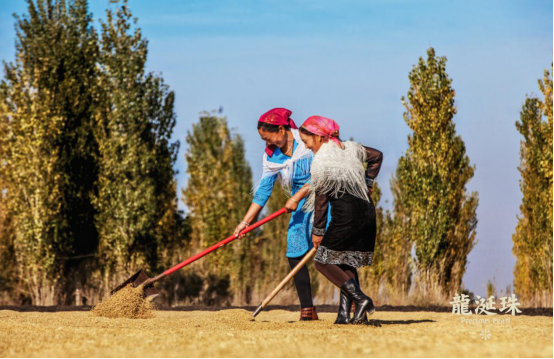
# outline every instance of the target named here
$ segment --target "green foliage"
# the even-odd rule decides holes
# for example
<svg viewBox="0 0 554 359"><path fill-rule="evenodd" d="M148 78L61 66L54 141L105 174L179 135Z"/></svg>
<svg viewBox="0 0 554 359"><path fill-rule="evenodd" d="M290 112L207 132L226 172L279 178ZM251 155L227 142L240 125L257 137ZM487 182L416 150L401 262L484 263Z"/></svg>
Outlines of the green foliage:
<svg viewBox="0 0 554 359"><path fill-rule="evenodd" d="M515 289L521 300L525 300L528 304L543 305L551 305L552 295L552 276L553 248L552 219L553 199L552 195L553 179L552 164L553 158L552 149L553 143L552 78L549 72L545 70L544 79L539 81L539 87L544 97L543 101L535 97L530 97L525 100L520 113L520 120L516 122L516 129L524 136L521 142L520 155L521 160L519 168L521 175L520 186L523 196L520 208L521 213L513 238L513 252L517 259L514 271L515 281Z"/></svg>
<svg viewBox="0 0 554 359"><path fill-rule="evenodd" d="M422 58L409 74L410 86L406 99L401 99L407 111L404 115L405 121L413 132L408 138L409 147L404 155L399 160L395 176L392 182L395 205L395 221L400 235L407 241L415 244L418 276L424 296L450 295L458 289L467 264L467 254L475 246L476 210L478 202L476 193L467 194L465 186L473 176L474 171L465 152L464 141L456 134L453 117L456 112L454 105L455 92L445 69L446 57L436 57L434 49L429 48L427 61Z"/></svg>
<svg viewBox="0 0 554 359"><path fill-rule="evenodd" d="M375 183L372 197L376 210L376 221L377 229L373 262L372 266L367 268L360 269L360 279L362 287L367 288L368 292L378 297L381 304L404 304L403 300L408 293L410 286L410 243L406 241L399 230L400 227L394 223L394 219L389 211L385 211L380 204L381 200L382 191L378 183ZM398 200L395 206L397 213L402 202Z"/></svg>
<svg viewBox="0 0 554 359"><path fill-rule="evenodd" d="M185 155L187 163L188 183L182 194L183 200L190 211L192 234L191 248L199 251L222 240L232 234L235 228L250 205L250 190L252 186L252 176L250 168L244 157L244 143L240 136L231 134L225 118L208 113L202 113L199 122L193 125L193 130L186 136L186 141L189 146ZM203 260L205 277L210 279L205 293L204 302L213 304L221 300L230 300L233 294L240 296L244 294L245 287L251 268L251 255L250 250L252 243L248 238L235 242L227 248L214 252ZM221 289L226 283L239 293L233 293ZM219 295L219 300L213 298L214 293Z"/></svg>
<svg viewBox="0 0 554 359"><path fill-rule="evenodd" d="M256 273L255 282L255 292L260 294L262 298L256 298L260 303L265 295L269 294L282 279L291 271L286 258L287 238L288 225L290 221L291 214L286 213L269 222L264 225L261 233L257 236L253 235L251 236L255 246L253 250L256 261L252 268L252 272ZM265 208L266 214L271 214L283 208L288 198L278 179L275 184L271 196L266 204ZM286 288L295 291L292 281ZM316 273L314 270L310 270L310 274ZM311 290L315 294L315 290Z"/></svg>
<svg viewBox="0 0 554 359"><path fill-rule="evenodd" d="M14 247L13 228L7 206L7 195L5 192L5 188L0 175L0 301L2 296L9 295L9 293L16 291L17 276L15 254ZM5 158L1 155L0 153L0 158ZM0 151L3 149L0 145ZM0 137L3 137L1 132Z"/></svg>
<svg viewBox="0 0 554 359"><path fill-rule="evenodd" d="M16 63L5 64L5 76L1 86L1 124L3 128L1 174L6 189L6 203L13 225L14 245L20 277L24 283L24 291L38 304L54 304L60 287L59 278L65 267L57 258L89 249L83 242L88 242L87 233L94 234L91 214L93 210L88 196L95 178L93 162L94 141L90 135L90 124L93 99L90 83L94 82L95 67L98 51L95 34L87 8L87 1L76 0L70 3L41 0L36 2L28 1L28 15L22 18L16 17Z"/></svg>
<svg viewBox="0 0 554 359"><path fill-rule="evenodd" d="M173 165L179 144L169 141L176 120L173 110L174 96L160 78L144 72L148 43L142 38L138 29L131 33L131 15L125 1L114 14L108 10L108 21L102 25L102 39L97 38L86 0L61 1L37 0L28 2L28 15L16 18L16 61L5 65L4 78L0 86L0 249L2 266L15 261L17 276L6 270L2 276L12 283L3 286L38 305L71 303L71 293L78 287L93 301L99 294L95 288L101 286L99 271L104 277L104 289L139 264L156 271L168 258L167 253L178 245L185 233L183 220L177 209Z"/></svg>
<svg viewBox="0 0 554 359"><path fill-rule="evenodd" d="M96 121L95 134L98 142L99 164L98 193L94 201L97 212L96 220L100 242L98 254L103 273L104 283L111 286L125 277L129 272L141 267L150 270L157 270L158 242L164 237L158 230L159 222L176 211L176 204L172 203L175 191L172 167L179 144L170 144L170 138L175 122L175 115L173 111L174 95L158 76L145 73L145 65L147 57L147 41L142 37L140 29L133 29L132 14L125 3L114 11L107 10L107 22L102 23L102 30L99 84L99 103Z"/></svg>

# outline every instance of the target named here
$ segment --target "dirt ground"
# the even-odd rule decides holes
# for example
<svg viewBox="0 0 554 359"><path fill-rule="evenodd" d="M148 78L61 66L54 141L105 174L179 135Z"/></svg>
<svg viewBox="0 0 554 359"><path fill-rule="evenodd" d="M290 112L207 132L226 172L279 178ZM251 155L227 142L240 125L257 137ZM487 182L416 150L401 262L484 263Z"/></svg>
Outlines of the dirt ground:
<svg viewBox="0 0 554 359"><path fill-rule="evenodd" d="M363 326L348 325L344 326L333 325L336 314L329 311L321 314L318 322L298 322L299 312L279 309L261 312L253 321L250 311L243 309L228 309L217 311L156 311L152 319L112 319L96 317L86 311L69 311L49 312L0 310L0 357L553 357L553 316L501 315L468 317L475 322L462 323L462 317L444 312L414 312L377 311L371 318L371 325Z"/></svg>

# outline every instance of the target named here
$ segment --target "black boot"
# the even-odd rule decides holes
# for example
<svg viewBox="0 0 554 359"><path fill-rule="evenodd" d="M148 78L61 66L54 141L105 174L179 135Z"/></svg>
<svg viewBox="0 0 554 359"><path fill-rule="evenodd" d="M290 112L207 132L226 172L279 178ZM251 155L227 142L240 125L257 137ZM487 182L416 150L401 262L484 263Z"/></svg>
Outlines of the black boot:
<svg viewBox="0 0 554 359"><path fill-rule="evenodd" d="M365 315L366 311L368 315L374 314L375 310L372 299L363 293L359 287L355 279L351 278L341 286L341 291L345 293L356 305L354 316L350 322L350 323L355 324L359 324L367 322Z"/></svg>
<svg viewBox="0 0 554 359"><path fill-rule="evenodd" d="M349 324L350 320L350 313L352 302L341 290L340 293L340 301L338 310L338 314L336 320L333 324Z"/></svg>
<svg viewBox="0 0 554 359"><path fill-rule="evenodd" d="M367 313L368 312L364 313L362 320L364 322L368 321L367 320ZM356 308L356 307L354 303L352 303L352 312L355 312Z"/></svg>

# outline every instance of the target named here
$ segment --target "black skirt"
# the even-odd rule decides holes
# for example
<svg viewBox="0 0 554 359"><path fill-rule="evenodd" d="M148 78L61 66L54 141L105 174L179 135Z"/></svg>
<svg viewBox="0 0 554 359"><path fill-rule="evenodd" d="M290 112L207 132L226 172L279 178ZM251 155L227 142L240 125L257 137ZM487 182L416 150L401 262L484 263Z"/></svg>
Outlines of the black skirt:
<svg viewBox="0 0 554 359"><path fill-rule="evenodd" d="M351 266L356 268L371 265L374 251L376 232L376 217L374 205L372 201L368 202L364 200L349 194L344 194L337 198L328 197L331 208L331 220L320 245L316 253L315 261L325 264L342 264Z"/></svg>

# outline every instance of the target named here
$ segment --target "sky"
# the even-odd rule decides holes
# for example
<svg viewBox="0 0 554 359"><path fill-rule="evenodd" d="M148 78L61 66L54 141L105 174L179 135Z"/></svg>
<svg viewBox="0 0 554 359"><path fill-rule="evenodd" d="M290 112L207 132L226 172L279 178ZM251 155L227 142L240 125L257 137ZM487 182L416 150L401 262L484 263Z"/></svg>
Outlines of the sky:
<svg viewBox="0 0 554 359"><path fill-rule="evenodd" d="M294 1L266 0L258 1L214 0L130 0L130 7L149 43L148 70L160 74L176 95L177 123L173 137L182 143L176 166L179 189L186 185L185 137L199 117L200 112L222 108L230 126L245 139L246 155L257 181L260 175L264 142L260 139L255 126L260 115L273 107L286 107L293 112L292 117L299 125L310 115L322 115L336 120L341 126L341 136L381 150L385 155L378 181L383 190L383 207L391 208L390 180L398 161L406 149L409 130L403 119L404 108L401 101L409 89L408 73L421 56L426 57L426 51L431 45L438 55L447 57L446 71L452 79L458 113L454 118L457 132L465 142L467 154L477 170L467 189L479 192L477 245L469 255L467 271L463 279L465 286L476 294L485 296L487 280L494 281L500 291L513 283L512 235L516 226L521 198L518 167L521 136L514 127L526 96L541 94L536 81L551 67L553 51L552 1L543 0L523 1L424 0L348 1L298 0ZM26 13L25 0L0 1L0 59L13 62L15 34L12 13ZM110 3L106 0L90 0L90 8L97 25Z"/></svg>

